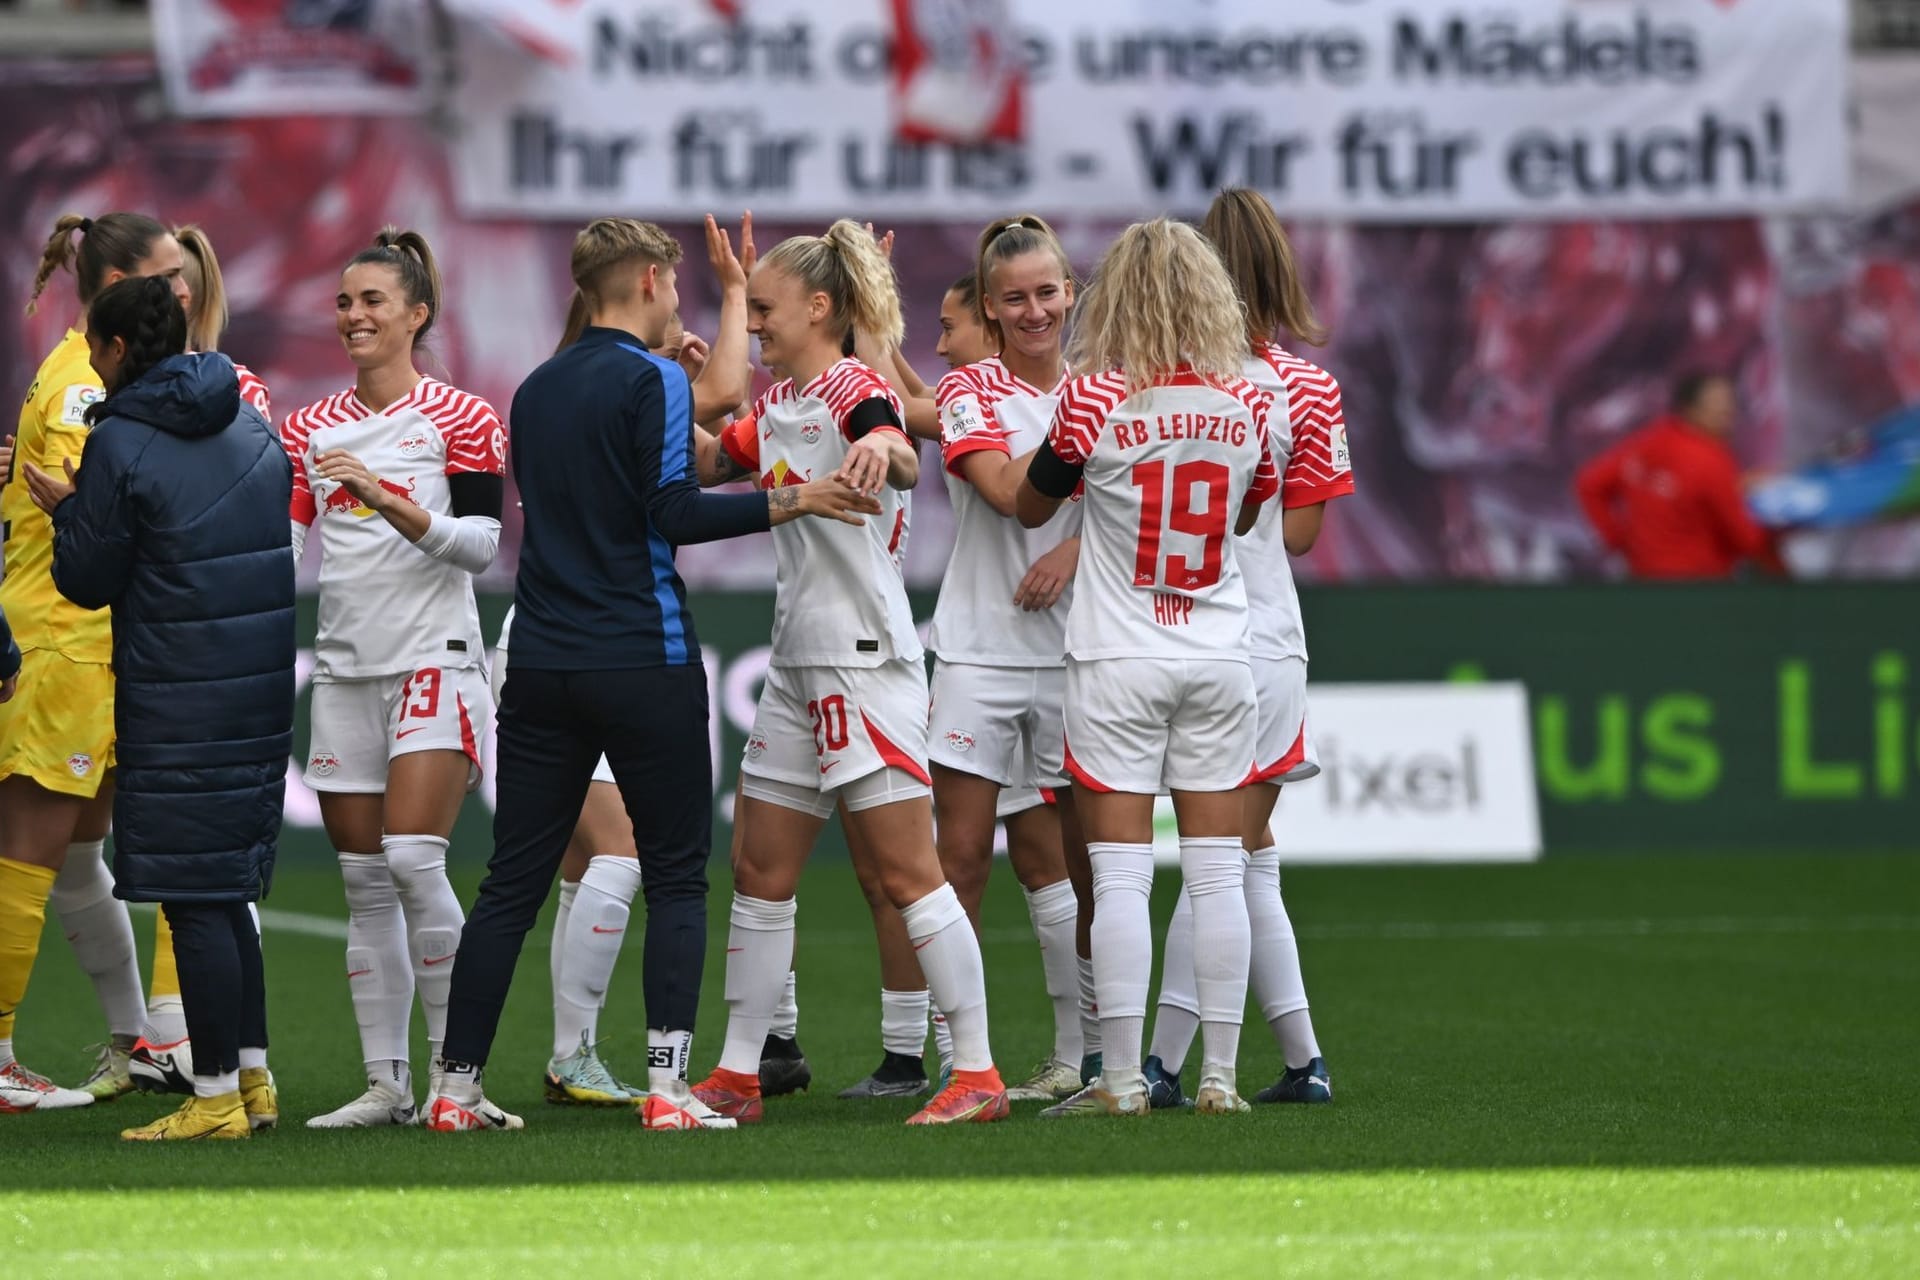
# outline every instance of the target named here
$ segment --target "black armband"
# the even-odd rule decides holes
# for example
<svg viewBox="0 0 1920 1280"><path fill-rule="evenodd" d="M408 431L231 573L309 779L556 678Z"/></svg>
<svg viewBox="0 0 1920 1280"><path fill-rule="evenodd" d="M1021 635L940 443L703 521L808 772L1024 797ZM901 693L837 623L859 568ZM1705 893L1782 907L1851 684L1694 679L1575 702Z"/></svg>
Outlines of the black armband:
<svg viewBox="0 0 1920 1280"><path fill-rule="evenodd" d="M452 515L456 517L477 516L499 520L502 516L504 501L504 479L501 475L479 472L454 472L447 475Z"/></svg>
<svg viewBox="0 0 1920 1280"><path fill-rule="evenodd" d="M1083 464L1072 464L1063 460L1055 453L1050 440L1040 443L1030 463L1026 478L1028 482L1037 492L1050 499L1063 500L1069 498L1080 484L1084 468Z"/></svg>
<svg viewBox="0 0 1920 1280"><path fill-rule="evenodd" d="M876 395L864 400L855 406L845 419L845 429L849 439L857 441L873 430L883 427L891 427L904 432L904 423L888 398Z"/></svg>

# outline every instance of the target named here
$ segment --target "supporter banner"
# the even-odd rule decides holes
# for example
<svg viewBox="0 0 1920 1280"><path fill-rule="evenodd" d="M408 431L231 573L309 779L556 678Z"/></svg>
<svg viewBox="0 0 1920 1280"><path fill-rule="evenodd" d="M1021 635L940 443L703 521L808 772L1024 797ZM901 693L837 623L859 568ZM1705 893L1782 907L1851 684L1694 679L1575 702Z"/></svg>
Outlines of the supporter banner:
<svg viewBox="0 0 1920 1280"><path fill-rule="evenodd" d="M1322 684L1309 689L1309 729L1323 769L1319 777L1284 788L1272 825L1283 861L1320 863L1528 861L1540 857L1542 845L1525 686L1516 682L1477 684ZM1163 863L1178 863L1178 836L1171 803L1162 800L1156 813L1156 858Z"/></svg>
<svg viewBox="0 0 1920 1280"><path fill-rule="evenodd" d="M1733 446L1745 472L1786 474L1814 460L1851 456L1862 429L1920 401L1920 195L1870 216L1409 225L1296 222L1290 227L1301 273L1331 341L1304 354L1341 380L1357 492L1334 503L1315 551L1295 566L1303 580L1565 580L1597 577L1605 559L1572 494L1580 465L1665 409L1675 377L1694 370L1730 371L1741 393ZM40 362L78 316L72 275L56 273L32 317L24 307L57 216L134 209L205 227L225 266L232 320L222 348L268 380L280 415L343 389L354 375L336 332L333 303L342 266L389 221L420 229L431 242L448 284L422 367L507 409L520 381L554 349L572 287L566 268L576 224L538 219L481 219L461 214L444 139L420 119L289 116L182 122L152 110L154 73L136 60L0 60L0 114L19 141L0 158L0 379L23 395ZM973 263L978 220L894 222L910 359L926 377L941 371L936 313L944 289ZM1920 575L1920 519L1795 532L1787 557L1801 576L1889 578ZM931 590L942 580L953 539L950 495L926 453L905 561L910 584ZM678 562L696 590L765 590L775 575L770 536L684 548ZM717 298L697 222L666 223L689 257L680 274L681 312L694 332L712 337ZM1063 207L1035 206L1057 226L1077 267L1089 269L1123 224ZM519 510L508 501L501 554L482 586L510 584L520 541ZM822 224L761 219L762 246ZM315 540L302 575L311 588L320 548Z"/></svg>
<svg viewBox="0 0 1920 1280"><path fill-rule="evenodd" d="M170 104L181 114L215 116L298 114L387 114L419 112L426 104L427 7L424 3L371 0L152 0L155 46Z"/></svg>
<svg viewBox="0 0 1920 1280"><path fill-rule="evenodd" d="M749 206L766 217L976 218L1013 208L1046 207L1110 216L1199 211L1221 185L1257 187L1289 215L1391 221L1550 217L1653 217L1794 209L1839 203L1848 193L1844 0L1533 0L1505 3L1224 0L1183 10L1141 0L1009 0L1019 66L977 56L940 75L972 82L899 81L892 52L897 32L913 61L939 22L916 14L956 7L894 0L749 0L733 17L667 0L597 0L573 11L587 52L585 67L561 68L477 42L465 50L457 103L460 198L472 212L579 218L620 211L672 219ZM974 90L981 142L912 141L919 103L963 103Z"/></svg>

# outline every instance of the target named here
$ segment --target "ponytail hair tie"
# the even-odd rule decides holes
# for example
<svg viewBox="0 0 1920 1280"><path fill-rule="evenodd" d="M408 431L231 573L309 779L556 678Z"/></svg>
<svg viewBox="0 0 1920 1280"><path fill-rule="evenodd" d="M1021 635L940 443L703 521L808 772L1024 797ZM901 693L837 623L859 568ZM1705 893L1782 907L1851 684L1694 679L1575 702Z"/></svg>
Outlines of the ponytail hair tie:
<svg viewBox="0 0 1920 1280"><path fill-rule="evenodd" d="M94 224L92 218L83 217L80 222L79 227L80 233L84 236L90 232Z"/></svg>

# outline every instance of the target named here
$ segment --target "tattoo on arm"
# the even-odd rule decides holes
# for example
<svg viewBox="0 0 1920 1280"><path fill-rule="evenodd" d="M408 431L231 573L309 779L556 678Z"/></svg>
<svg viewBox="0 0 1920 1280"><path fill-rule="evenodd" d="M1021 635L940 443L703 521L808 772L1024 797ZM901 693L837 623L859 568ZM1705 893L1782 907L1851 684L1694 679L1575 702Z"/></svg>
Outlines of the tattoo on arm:
<svg viewBox="0 0 1920 1280"><path fill-rule="evenodd" d="M742 466L723 448L716 451L713 467L716 484L725 484L750 474L748 469Z"/></svg>
<svg viewBox="0 0 1920 1280"><path fill-rule="evenodd" d="M769 512L783 512L798 510L799 495L797 487L778 487L768 490Z"/></svg>

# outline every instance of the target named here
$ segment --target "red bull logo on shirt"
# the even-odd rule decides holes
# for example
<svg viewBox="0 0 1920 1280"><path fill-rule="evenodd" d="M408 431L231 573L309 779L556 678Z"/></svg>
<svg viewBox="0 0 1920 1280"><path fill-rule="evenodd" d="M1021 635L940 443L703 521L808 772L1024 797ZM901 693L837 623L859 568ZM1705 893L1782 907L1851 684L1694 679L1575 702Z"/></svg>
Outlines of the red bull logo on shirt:
<svg viewBox="0 0 1920 1280"><path fill-rule="evenodd" d="M783 459L775 463L772 468L762 473L760 480L760 487L765 490L808 483L811 479L811 474L792 467Z"/></svg>
<svg viewBox="0 0 1920 1280"><path fill-rule="evenodd" d="M365 518L374 514L373 509L362 504L347 486L341 484L324 497L321 510L322 515L338 513L351 514L359 518ZM415 478L409 477L404 487L383 478L375 478L380 488L412 502L417 483Z"/></svg>

